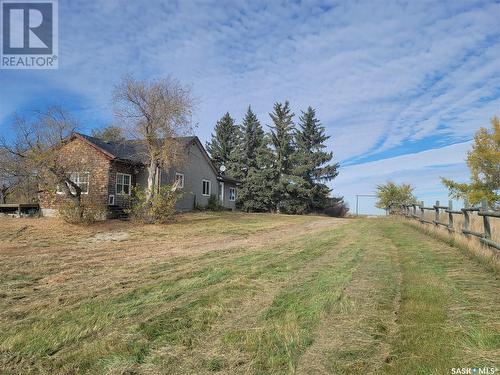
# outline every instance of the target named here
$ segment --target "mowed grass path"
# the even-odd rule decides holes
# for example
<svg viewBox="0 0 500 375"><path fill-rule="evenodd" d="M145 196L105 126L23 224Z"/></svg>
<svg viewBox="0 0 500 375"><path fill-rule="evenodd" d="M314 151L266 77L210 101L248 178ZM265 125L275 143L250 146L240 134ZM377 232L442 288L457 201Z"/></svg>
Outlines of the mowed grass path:
<svg viewBox="0 0 500 375"><path fill-rule="evenodd" d="M319 217L201 213L184 215L177 223L166 226L135 226L130 223L109 223L97 226L68 228L53 220L0 220L0 374L6 374L343 374L450 374L453 367L500 367L500 282L497 275L457 249L429 237L404 223L389 219L342 220Z"/></svg>

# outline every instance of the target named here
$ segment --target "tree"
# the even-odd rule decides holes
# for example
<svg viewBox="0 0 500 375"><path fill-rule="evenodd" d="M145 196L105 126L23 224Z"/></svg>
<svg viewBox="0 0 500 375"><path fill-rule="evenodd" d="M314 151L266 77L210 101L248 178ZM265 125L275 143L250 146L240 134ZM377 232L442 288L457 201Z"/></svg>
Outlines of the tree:
<svg viewBox="0 0 500 375"><path fill-rule="evenodd" d="M392 207L396 207L405 204L410 204L416 202L416 199L413 193L414 188L409 184L403 183L399 185L391 181L390 181L385 184L377 186L377 191L376 193L378 200L375 205L378 208L388 210Z"/></svg>
<svg viewBox="0 0 500 375"><path fill-rule="evenodd" d="M218 170L223 164L226 168L226 173L236 178L235 174L238 174L238 170L235 167L235 154L239 139L238 128L230 114L227 112L221 119L217 121L215 128L215 134L212 134L210 142L206 142L206 148Z"/></svg>
<svg viewBox="0 0 500 375"><path fill-rule="evenodd" d="M302 179L292 175L293 167L292 161L294 150L293 140L294 134L293 114L290 109L288 100L284 104L280 103L274 103L273 112L269 114L273 123L271 127L271 140L273 155L273 162L272 169L274 182L272 192L272 208L278 212L287 212L289 213L298 212L302 209L297 206L297 201L304 201L297 195L301 189L304 182Z"/></svg>
<svg viewBox="0 0 500 375"><path fill-rule="evenodd" d="M325 129L316 117L315 110L309 106L305 113L303 110L299 120L299 129L296 134L296 151L294 154L295 174L300 177L306 182L305 185L307 201L308 211L311 211L325 208L329 202L329 196L330 190L324 183L330 181L338 175L339 163L329 164L333 157L333 153L325 151L326 147L325 143L330 137L325 134Z"/></svg>
<svg viewBox="0 0 500 375"><path fill-rule="evenodd" d="M442 178L443 184L449 189L451 197L459 199L464 199L473 204L479 203L482 199L486 199L492 205L496 205L500 204L500 120L495 116L491 121L492 127L491 131L483 127L478 130L475 135L472 150L468 152L466 161L471 173L470 183L459 183L449 179Z"/></svg>
<svg viewBox="0 0 500 375"><path fill-rule="evenodd" d="M7 203L7 199L13 192L15 188L21 180L20 173L17 172L18 168L17 169L18 162L14 156L6 151L4 148L0 148L0 204L4 204Z"/></svg>
<svg viewBox="0 0 500 375"><path fill-rule="evenodd" d="M139 81L128 75L114 89L115 114L122 124L135 134L136 138L144 144L147 162L148 177L146 195L146 202L150 202L153 197L158 193L157 188L160 168L166 168L175 167L182 163L184 153L180 150L183 145L174 138L191 133L191 117L193 109L193 102L189 89L183 86L176 80L172 78L148 81Z"/></svg>
<svg viewBox="0 0 500 375"><path fill-rule="evenodd" d="M5 156L0 159L0 169L9 181L26 181L35 180L41 191L52 190L57 186L65 193L67 198L73 203L77 216L81 217L83 213L81 202L82 189L71 179L71 172L87 169L84 161L70 161L64 158L58 151L64 144L64 142L76 128L77 124L64 110L58 107L52 107L44 111L37 111L32 119L28 120L24 117L16 115L13 125L13 139L9 141L4 138L0 138L0 153Z"/></svg>
<svg viewBox="0 0 500 375"><path fill-rule="evenodd" d="M125 141L125 137L123 131L123 129L117 126L111 125L108 126L104 128L94 129L91 131L93 137L101 139L108 142L121 142Z"/></svg>
<svg viewBox="0 0 500 375"><path fill-rule="evenodd" d="M270 209L272 185L272 155L268 145L269 141L264 132L257 117L249 106L242 125L242 138L241 143L237 150L236 164L238 172L235 177L241 180L242 184L238 190L238 205L245 211L259 212L268 211Z"/></svg>

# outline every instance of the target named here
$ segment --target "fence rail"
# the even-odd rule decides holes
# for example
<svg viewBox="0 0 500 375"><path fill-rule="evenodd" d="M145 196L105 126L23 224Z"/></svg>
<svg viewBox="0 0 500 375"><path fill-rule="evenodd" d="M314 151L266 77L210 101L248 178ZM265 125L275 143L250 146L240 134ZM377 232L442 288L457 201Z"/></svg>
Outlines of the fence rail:
<svg viewBox="0 0 500 375"><path fill-rule="evenodd" d="M493 240L490 217L500 218L500 211L493 210L489 208L486 200L482 200L481 207L471 207L466 203L464 208L455 211L450 200L448 206L442 206L438 200L434 206L425 206L423 200L419 203L401 205L390 209L390 214L401 214L408 218L416 219L422 223L433 225L437 227L441 226L446 228L451 233L456 231L454 227L454 215L463 215L463 224L460 233L467 237L473 236L478 238L480 242L484 245L500 251L500 243ZM479 232L471 230L470 225L470 216L471 212L477 212L478 217L482 217L483 227L483 232ZM425 218L425 211L434 211L434 220L429 220ZM448 213L448 222L440 221L441 213Z"/></svg>

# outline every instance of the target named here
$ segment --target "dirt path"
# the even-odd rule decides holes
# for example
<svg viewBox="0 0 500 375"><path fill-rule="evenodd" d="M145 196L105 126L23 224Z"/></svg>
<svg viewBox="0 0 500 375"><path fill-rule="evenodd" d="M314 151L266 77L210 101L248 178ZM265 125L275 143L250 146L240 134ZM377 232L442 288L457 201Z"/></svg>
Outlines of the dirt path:
<svg viewBox="0 0 500 375"><path fill-rule="evenodd" d="M372 228L368 228L370 240L358 243L365 248L362 260L355 271L351 281L344 291L342 297L320 323L313 343L301 358L296 373L301 374L330 374L356 372L365 374L372 373L379 373L381 364L389 358L389 337L395 333L395 322L399 308L401 273L396 247Z"/></svg>

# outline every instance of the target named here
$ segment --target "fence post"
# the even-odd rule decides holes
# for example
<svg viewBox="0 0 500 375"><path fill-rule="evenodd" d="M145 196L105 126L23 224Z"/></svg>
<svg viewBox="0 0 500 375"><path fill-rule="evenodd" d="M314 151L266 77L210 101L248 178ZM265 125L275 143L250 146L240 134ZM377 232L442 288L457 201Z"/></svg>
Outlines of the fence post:
<svg viewBox="0 0 500 375"><path fill-rule="evenodd" d="M412 207L413 209L413 213L412 217L415 218L416 218L416 203L413 203Z"/></svg>
<svg viewBox="0 0 500 375"><path fill-rule="evenodd" d="M464 215L463 229L467 231L469 230L469 226L470 220L469 215L469 211L465 210L462 210L462 211ZM469 208L469 205L468 200L464 200L464 207L465 209ZM467 237L470 237L469 234L465 233L466 238Z"/></svg>
<svg viewBox="0 0 500 375"><path fill-rule="evenodd" d="M438 226L438 224L436 223L438 223L440 218L439 217L439 208L440 202L438 201L436 201L435 208L435 225Z"/></svg>
<svg viewBox="0 0 500 375"><path fill-rule="evenodd" d="M453 214L450 212L454 209L453 208L452 200L449 200L448 209L449 213L448 214L449 222L448 224L449 230L453 230L454 228L453 218Z"/></svg>
<svg viewBox="0 0 500 375"><path fill-rule="evenodd" d="M484 215L483 218L484 231L484 235L486 239L491 239L491 228L489 218L488 216ZM482 199L481 204L481 210L483 211L487 211L488 209L488 203L486 199Z"/></svg>
<svg viewBox="0 0 500 375"><path fill-rule="evenodd" d="M424 205L424 201L420 201L420 218L422 223L424 219L424 208L423 210Z"/></svg>

